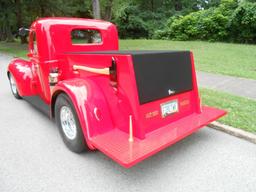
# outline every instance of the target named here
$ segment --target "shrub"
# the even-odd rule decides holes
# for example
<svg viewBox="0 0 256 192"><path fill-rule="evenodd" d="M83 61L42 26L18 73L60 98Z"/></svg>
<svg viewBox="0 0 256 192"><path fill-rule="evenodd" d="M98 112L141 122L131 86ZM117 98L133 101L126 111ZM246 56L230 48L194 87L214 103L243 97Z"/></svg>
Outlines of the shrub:
<svg viewBox="0 0 256 192"><path fill-rule="evenodd" d="M229 26L230 30L231 38L234 42L251 43L256 43L256 3L245 2L240 5L235 11L232 16L230 20L230 24Z"/></svg>
<svg viewBox="0 0 256 192"><path fill-rule="evenodd" d="M155 12L154 12L147 10L142 10L142 8L137 5L133 5L129 3L127 3L122 6L115 16L115 18L113 22L118 25L119 33L121 38L151 38L154 33L155 29L161 29L164 25L168 17L167 17L165 12L161 9L155 10Z"/></svg>
<svg viewBox="0 0 256 192"><path fill-rule="evenodd" d="M160 39L167 39L165 38L176 40L198 40L221 41L225 41L230 33L228 33L229 27L229 19L232 13L238 4L236 0L223 0L218 8L213 7L209 9L191 13L185 16L173 17L169 19L164 30L156 31L153 37Z"/></svg>

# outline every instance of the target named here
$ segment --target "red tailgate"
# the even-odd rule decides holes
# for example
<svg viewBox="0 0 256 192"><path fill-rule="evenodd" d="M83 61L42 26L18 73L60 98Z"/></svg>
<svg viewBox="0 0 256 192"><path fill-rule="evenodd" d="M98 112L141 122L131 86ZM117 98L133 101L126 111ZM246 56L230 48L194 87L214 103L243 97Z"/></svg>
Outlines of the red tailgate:
<svg viewBox="0 0 256 192"><path fill-rule="evenodd" d="M113 159L118 163L123 166L127 168L132 166L138 163L144 159L171 145L187 136L191 134L200 128L204 126L226 114L226 112L215 108L203 106L202 110L202 114L194 113L165 126L159 128L147 134L145 139L141 140L137 138L134 138L134 142L129 142L128 139L129 135L126 133L116 128L104 134L93 137L91 141L94 146L101 151Z"/></svg>

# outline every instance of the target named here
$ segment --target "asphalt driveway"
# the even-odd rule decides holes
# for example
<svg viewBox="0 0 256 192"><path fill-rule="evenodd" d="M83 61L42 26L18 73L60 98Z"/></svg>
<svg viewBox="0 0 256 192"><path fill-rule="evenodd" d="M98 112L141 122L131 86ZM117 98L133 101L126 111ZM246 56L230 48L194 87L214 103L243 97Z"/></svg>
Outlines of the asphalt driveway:
<svg viewBox="0 0 256 192"><path fill-rule="evenodd" d="M123 191L158 191L156 192L179 191L237 191L256 192L256 145L229 135L207 128L202 129L196 133L130 169L124 169L100 152L90 152L79 155L72 153L64 146L54 123L23 100L16 100L12 95L8 83L6 75L6 66L11 58L0 54L0 156L0 192L34 192L41 191L52 192L62 191L60 192L93 191L106 192Z"/></svg>

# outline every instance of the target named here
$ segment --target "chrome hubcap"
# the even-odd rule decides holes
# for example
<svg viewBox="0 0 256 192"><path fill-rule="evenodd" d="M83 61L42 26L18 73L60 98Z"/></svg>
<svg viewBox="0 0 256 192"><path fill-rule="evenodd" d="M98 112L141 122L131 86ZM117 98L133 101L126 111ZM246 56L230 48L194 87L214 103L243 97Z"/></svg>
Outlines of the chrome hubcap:
<svg viewBox="0 0 256 192"><path fill-rule="evenodd" d="M74 116L70 107L64 106L62 106L60 110L60 119L62 128L64 133L67 138L71 140L75 139L77 132L76 124L75 121Z"/></svg>
<svg viewBox="0 0 256 192"><path fill-rule="evenodd" d="M12 75L10 75L10 83L11 89L14 94L17 94L17 88L16 83Z"/></svg>

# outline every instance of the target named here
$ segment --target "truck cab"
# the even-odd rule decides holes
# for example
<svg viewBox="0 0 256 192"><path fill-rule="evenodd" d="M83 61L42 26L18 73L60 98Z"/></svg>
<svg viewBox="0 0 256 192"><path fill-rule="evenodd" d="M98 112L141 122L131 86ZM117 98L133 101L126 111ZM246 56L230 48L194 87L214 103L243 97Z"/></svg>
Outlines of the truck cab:
<svg viewBox="0 0 256 192"><path fill-rule="evenodd" d="M200 128L223 116L226 112L222 110L206 106L201 106L198 90L193 55L191 51L119 51L118 44L118 35L116 26L109 22L97 20L73 18L44 18L36 21L31 25L29 36L29 47L28 60L20 59L14 59L10 64L7 72L13 93L16 98L23 98L32 104L51 118L55 119L60 131L63 141L70 150L76 152L81 152L87 149L98 149L125 167L130 167L159 151L191 134Z"/></svg>

